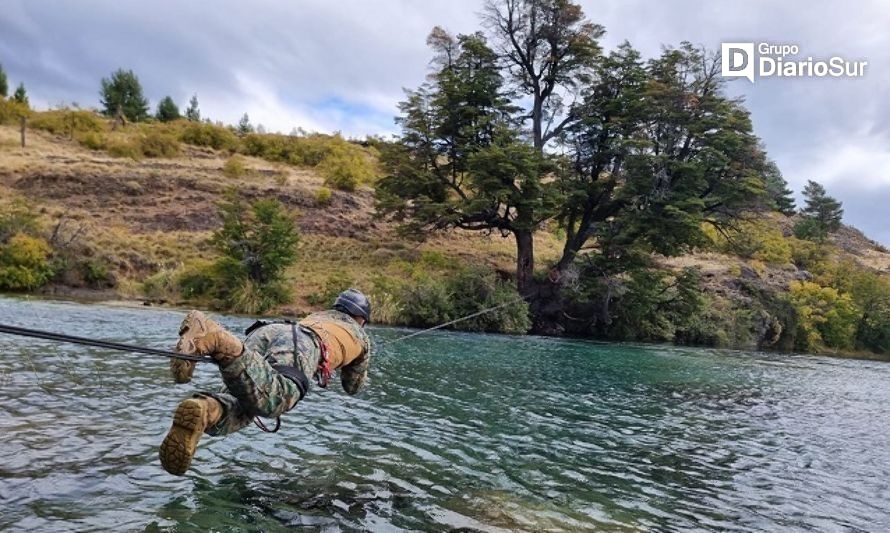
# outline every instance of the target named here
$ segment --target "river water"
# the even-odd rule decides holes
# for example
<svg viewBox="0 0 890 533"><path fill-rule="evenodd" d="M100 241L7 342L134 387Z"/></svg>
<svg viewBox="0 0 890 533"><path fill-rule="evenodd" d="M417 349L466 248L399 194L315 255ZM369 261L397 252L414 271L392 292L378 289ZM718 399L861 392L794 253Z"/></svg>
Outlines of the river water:
<svg viewBox="0 0 890 533"><path fill-rule="evenodd" d="M267 435L253 427L224 438L204 438L188 476L177 478L163 472L156 453L177 402L195 389L219 386L213 365L202 365L193 384L175 385L167 378L165 359L0 335L0 529L38 531L84 530L188 531L192 530L423 531L586 531L888 531L890 524L890 367L885 363L657 346L620 345L553 339L439 332L386 346L375 354L368 389L350 398L335 384L325 391L313 390L299 407L284 417L281 432ZM159 348L172 347L182 312L0 298L0 322ZM397 338L407 330L371 328L376 343ZM242 330L250 319L223 316L224 325Z"/></svg>

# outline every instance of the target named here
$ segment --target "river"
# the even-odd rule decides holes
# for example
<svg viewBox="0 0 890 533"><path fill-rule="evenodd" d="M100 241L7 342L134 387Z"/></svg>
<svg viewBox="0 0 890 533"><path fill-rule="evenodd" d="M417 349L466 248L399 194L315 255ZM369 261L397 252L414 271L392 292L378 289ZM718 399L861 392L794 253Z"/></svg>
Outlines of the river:
<svg viewBox="0 0 890 533"><path fill-rule="evenodd" d="M345 396L338 383L325 390L314 389L296 409L284 417L281 432L267 435L252 427L226 438L204 438L188 475L179 479L163 472L156 453L177 402L195 389L219 387L213 365L200 366L193 384L173 385L163 358L0 335L0 529L30 531L91 530L186 531L275 530L338 531L476 531L888 531L890 521L890 364L876 362L659 346L623 345L556 339L438 332L387 345L375 354L368 388L356 397ZM183 312L0 298L0 322L159 348L172 348ZM370 328L376 343L404 336L406 329ZM251 319L221 316L222 324L241 331Z"/></svg>

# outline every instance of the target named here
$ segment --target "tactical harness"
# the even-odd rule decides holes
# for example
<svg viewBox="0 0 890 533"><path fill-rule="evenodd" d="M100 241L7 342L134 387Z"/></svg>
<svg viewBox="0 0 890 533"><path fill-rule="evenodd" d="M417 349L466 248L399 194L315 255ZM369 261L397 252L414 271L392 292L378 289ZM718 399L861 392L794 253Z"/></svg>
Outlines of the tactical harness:
<svg viewBox="0 0 890 533"><path fill-rule="evenodd" d="M265 321L259 320L255 322L244 331L246 336L263 327L275 324L290 324L294 349L294 365L280 364L275 358L268 355L265 356L271 367L284 377L294 382L300 392L297 402L301 401L309 390L310 382L304 371L296 365L299 354L305 352L301 345L297 329L314 339L320 350L318 365L313 375L319 387L326 388L332 373L327 345L319 335L312 329L301 325L291 320L284 319L279 321ZM276 418L275 428L270 430L259 417L255 417L255 424L263 431L273 433L279 431L281 423L280 416Z"/></svg>

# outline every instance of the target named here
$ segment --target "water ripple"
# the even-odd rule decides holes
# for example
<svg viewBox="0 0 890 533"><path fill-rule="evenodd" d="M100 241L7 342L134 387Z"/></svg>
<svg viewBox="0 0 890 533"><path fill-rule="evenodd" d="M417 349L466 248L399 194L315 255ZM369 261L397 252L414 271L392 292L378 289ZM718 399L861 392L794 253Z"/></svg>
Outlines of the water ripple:
<svg viewBox="0 0 890 533"><path fill-rule="evenodd" d="M298 409L285 417L282 432L268 436L251 427L227 438L205 438L188 477L174 479L159 467L156 450L176 403L194 389L219 386L213 367L200 367L194 385L178 386L168 383L165 360L0 335L0 506L0 529L38 531L114 529L156 531L197 530L434 531L455 529L465 531L812 531L886 531L890 526L890 463L887 459L890 366L878 363L676 348L440 332L390 346L375 356L368 390L353 398L337 390L313 391ZM182 312L0 299L0 322L163 348L171 347ZM377 341L398 337L403 330L373 329ZM222 317L225 325L242 330L250 319Z"/></svg>

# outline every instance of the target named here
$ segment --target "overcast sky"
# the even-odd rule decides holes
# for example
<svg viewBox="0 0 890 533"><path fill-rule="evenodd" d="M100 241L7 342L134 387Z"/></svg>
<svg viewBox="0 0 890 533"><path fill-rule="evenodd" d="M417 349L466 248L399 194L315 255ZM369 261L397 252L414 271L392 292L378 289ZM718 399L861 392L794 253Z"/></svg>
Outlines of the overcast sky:
<svg viewBox="0 0 890 533"><path fill-rule="evenodd" d="M430 57L424 38L435 24L459 34L477 30L481 0L363 0L237 1L233 0L126 2L111 0L4 0L0 9L0 59L13 87L23 80L33 104L40 108L74 102L85 107L98 106L99 80L121 66L136 71L153 106L168 93L184 108L192 94L197 92L203 116L234 124L244 112L271 131L289 132L293 127L359 136L396 133L393 118L404 88L413 88L423 81ZM647 57L658 54L662 46L687 40L719 51L721 42L764 42L798 44L802 55L823 58L834 56L869 61L864 79L762 79L753 84L743 78L730 83L731 93L745 96L757 133L797 194L808 178L818 181L845 204L845 221L863 229L868 236L890 246L890 97L890 3L879 0L840 1L704 0L581 0L588 18L607 27L603 44L607 50L627 39Z"/></svg>

